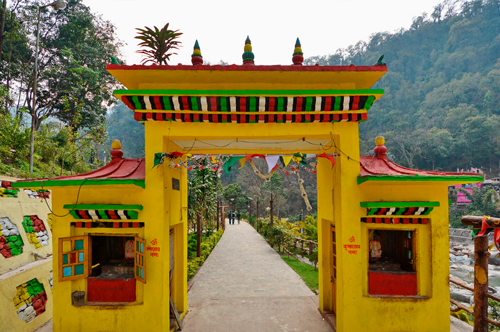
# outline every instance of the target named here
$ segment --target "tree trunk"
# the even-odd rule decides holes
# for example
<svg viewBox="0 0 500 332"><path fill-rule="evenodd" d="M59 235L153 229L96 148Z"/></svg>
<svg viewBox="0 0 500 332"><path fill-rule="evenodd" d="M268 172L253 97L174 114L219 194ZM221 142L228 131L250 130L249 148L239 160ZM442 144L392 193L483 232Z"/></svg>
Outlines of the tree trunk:
<svg viewBox="0 0 500 332"><path fill-rule="evenodd" d="M5 39L4 32L5 20L6 14L6 10L7 0L3 0L2 4L2 8L0 10L0 61L2 60L3 46L4 41Z"/></svg>
<svg viewBox="0 0 500 332"><path fill-rule="evenodd" d="M220 203L218 198L217 200L217 232L219 229L220 213Z"/></svg>
<svg viewBox="0 0 500 332"><path fill-rule="evenodd" d="M197 252L197 257L200 257L201 255L201 231L201 214L198 213L197 216L197 248L196 246Z"/></svg>
<svg viewBox="0 0 500 332"><path fill-rule="evenodd" d="M272 230L273 224L273 195L271 192L270 208L270 227Z"/></svg>

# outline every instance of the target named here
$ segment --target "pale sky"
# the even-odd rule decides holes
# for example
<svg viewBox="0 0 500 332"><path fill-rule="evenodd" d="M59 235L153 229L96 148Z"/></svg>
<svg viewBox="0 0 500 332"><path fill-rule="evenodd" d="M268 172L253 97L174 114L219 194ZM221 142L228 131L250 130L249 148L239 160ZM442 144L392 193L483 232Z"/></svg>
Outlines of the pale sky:
<svg viewBox="0 0 500 332"><path fill-rule="evenodd" d="M315 55L333 54L338 48L345 48L362 40L367 41L371 34L384 31L393 32L402 28L409 29L413 18L425 12L432 13L434 7L443 0L313 0L305 1L287 0L253 0L249 1L223 0L200 1L196 0L82 0L91 10L116 24L118 37L127 44L122 50L123 58L127 64L139 64L143 58L137 52L136 28L145 26L162 28L166 22L170 23L170 28L185 33L181 36L182 48L170 60L170 64L191 64L191 56L195 40L198 39L204 60L214 64L222 60L232 64L242 64L242 56L246 35L250 36L257 65L291 64L295 41L299 36L305 58Z"/></svg>

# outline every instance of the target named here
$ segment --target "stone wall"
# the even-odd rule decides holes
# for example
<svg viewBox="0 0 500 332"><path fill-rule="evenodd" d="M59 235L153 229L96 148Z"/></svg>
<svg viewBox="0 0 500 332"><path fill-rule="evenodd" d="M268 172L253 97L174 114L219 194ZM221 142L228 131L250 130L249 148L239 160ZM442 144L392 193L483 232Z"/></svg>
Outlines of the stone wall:
<svg viewBox="0 0 500 332"><path fill-rule="evenodd" d="M449 230L450 242L450 247L452 244L473 245L473 241L471 236L471 232L473 232L469 229L455 228L450 228Z"/></svg>
<svg viewBox="0 0 500 332"><path fill-rule="evenodd" d="M456 228L450 228L449 231L449 235L450 247L457 244L464 245L473 245L474 243L472 236L472 230L470 229ZM489 244L493 244L493 232L491 232L488 236L489 240Z"/></svg>
<svg viewBox="0 0 500 332"><path fill-rule="evenodd" d="M34 331L52 318L52 236L50 228L49 209L47 205L51 206L50 193L46 191L28 190L19 190L11 188L10 182L18 180L0 175L0 328L1 332L20 331Z"/></svg>

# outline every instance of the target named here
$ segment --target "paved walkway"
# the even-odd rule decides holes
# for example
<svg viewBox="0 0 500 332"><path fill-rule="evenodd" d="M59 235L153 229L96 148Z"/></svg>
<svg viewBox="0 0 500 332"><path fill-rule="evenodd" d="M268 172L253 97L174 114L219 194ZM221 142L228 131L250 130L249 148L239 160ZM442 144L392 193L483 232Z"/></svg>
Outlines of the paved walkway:
<svg viewBox="0 0 500 332"><path fill-rule="evenodd" d="M257 331L298 331L331 332L330 328L322 318L318 310L318 298L304 283L301 279L279 256L249 224L242 222L240 224L230 225L226 223L226 231L218 244L193 280L194 284L188 294L188 312L183 321L183 331L191 332L198 331L232 332Z"/></svg>

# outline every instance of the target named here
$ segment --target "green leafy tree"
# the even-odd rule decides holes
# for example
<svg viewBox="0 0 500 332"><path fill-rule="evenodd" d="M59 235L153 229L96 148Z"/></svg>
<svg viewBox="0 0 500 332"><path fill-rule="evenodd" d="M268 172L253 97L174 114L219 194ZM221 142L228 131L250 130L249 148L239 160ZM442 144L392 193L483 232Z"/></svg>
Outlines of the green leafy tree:
<svg viewBox="0 0 500 332"><path fill-rule="evenodd" d="M474 215L478 216L487 215L494 217L498 217L499 215L497 208L499 200L498 193L494 189L487 187L480 188L476 187L472 187L472 194L464 189L458 189L464 193L471 202L467 205L466 214L469 215Z"/></svg>
<svg viewBox="0 0 500 332"><path fill-rule="evenodd" d="M213 223L217 212L217 193L220 188L220 181L216 173L212 171L209 167L205 167L202 169L196 168L189 172L188 177L188 218L192 226L196 225L197 233L197 257L200 257L201 253L201 236L204 222L208 229L213 230L214 227ZM203 166L207 166L207 162L206 159L200 162Z"/></svg>
<svg viewBox="0 0 500 332"><path fill-rule="evenodd" d="M163 28L159 29L154 25L153 29L146 27L144 29L136 28L139 32L135 38L141 41L138 45L144 49L137 52L145 56L145 58L142 62L142 64L153 63L160 65L164 64L167 65L171 55L177 54L172 51L179 49L181 42L177 40L183 33L177 32L180 30L170 30L168 22Z"/></svg>
<svg viewBox="0 0 500 332"><path fill-rule="evenodd" d="M305 220L300 222L300 226L302 230L301 237L305 239L317 242L318 240L317 218L314 216L309 216L309 215L305 217Z"/></svg>
<svg viewBox="0 0 500 332"><path fill-rule="evenodd" d="M107 106L114 102L111 91L118 85L105 68L110 61L111 56L118 57L118 48L121 44L116 38L113 24L92 13L88 7L78 0L69 0L65 9L57 11L42 9L40 23L39 53L34 55L35 49L30 47L28 55L20 54L25 67L20 68L21 73L16 76L11 76L11 80L18 80L9 85L11 94L17 94L15 100L20 102L19 107L24 106L34 118L34 126L37 131L42 122L50 117L54 117L76 130L96 126L104 122ZM31 38L36 35L36 24L32 24L36 19L39 5L28 1L20 4L16 10L16 19L23 24L16 28L19 34L25 34L24 38ZM38 57L38 71L36 105L33 111L33 61ZM20 42L14 51L22 52L24 43ZM20 91L13 91L11 86L21 86ZM11 62L6 70L11 70L15 63ZM12 29L17 27L13 24Z"/></svg>
<svg viewBox="0 0 500 332"><path fill-rule="evenodd" d="M229 205L230 210L234 208L236 212L237 211L246 210L245 208L249 201L248 197L242 193L242 187L237 183L233 183L223 188L222 195L224 199L225 204Z"/></svg>

